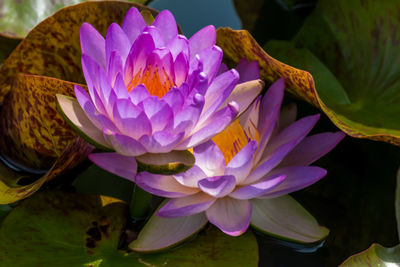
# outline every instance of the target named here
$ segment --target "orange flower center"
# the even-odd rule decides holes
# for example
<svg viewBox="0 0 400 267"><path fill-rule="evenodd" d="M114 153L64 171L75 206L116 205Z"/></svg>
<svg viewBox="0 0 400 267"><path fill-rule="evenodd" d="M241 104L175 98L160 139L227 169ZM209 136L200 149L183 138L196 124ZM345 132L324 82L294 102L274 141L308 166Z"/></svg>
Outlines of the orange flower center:
<svg viewBox="0 0 400 267"><path fill-rule="evenodd" d="M155 66L150 66L148 65L144 71L139 71L132 80L128 87L128 92L140 84L144 84L147 89L151 95L155 95L160 98L164 96L175 84L171 78L167 74L164 68L160 69L157 65Z"/></svg>
<svg viewBox="0 0 400 267"><path fill-rule="evenodd" d="M248 129L244 130L240 124L238 119L234 120L227 128L212 139L223 153L227 165L235 155L252 140L259 141L259 135L257 129L253 123L249 124Z"/></svg>

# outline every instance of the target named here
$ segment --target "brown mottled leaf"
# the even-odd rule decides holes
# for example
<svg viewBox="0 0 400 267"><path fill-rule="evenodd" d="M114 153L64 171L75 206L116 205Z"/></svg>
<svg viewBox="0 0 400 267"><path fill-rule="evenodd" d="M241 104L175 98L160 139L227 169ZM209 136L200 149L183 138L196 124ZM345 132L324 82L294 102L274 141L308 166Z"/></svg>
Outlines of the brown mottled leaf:
<svg viewBox="0 0 400 267"><path fill-rule="evenodd" d="M57 78L68 81L80 83L84 83L84 79L81 67L81 53L79 35L79 30L82 23L87 22L91 24L104 36L109 25L114 22L121 24L126 13L132 6L136 7L140 10L147 9L155 16L158 15L156 11L138 4L132 3L113 1L106 2L87 2L64 8L42 22L34 28L11 54L0 69L0 102L2 102L6 94L11 90L11 86L16 74L20 72Z"/></svg>
<svg viewBox="0 0 400 267"><path fill-rule="evenodd" d="M241 58L245 58L250 61L257 60L260 66L260 74L262 79L268 84L269 84L282 77L285 79L286 89L290 92L298 95L309 102L314 105L318 105L318 100L315 94L314 80L310 73L290 66L279 61L268 55L259 45L247 30L235 30L228 28L219 28L217 31L217 45L223 49L224 53L224 59L228 64L235 65Z"/></svg>
<svg viewBox="0 0 400 267"><path fill-rule="evenodd" d="M13 85L13 90L6 96L0 115L1 135L0 144L0 148L3 154L15 161L31 168L48 169L61 154L64 149L77 135L57 111L55 99L55 94L60 93L71 96L74 95L73 87L73 83L51 78L41 76L18 74L15 79Z"/></svg>
<svg viewBox="0 0 400 267"><path fill-rule="evenodd" d="M22 186L18 185L18 181L23 177L2 164L0 162L0 204L6 204L15 202L31 195L37 191L45 182L49 181L62 174L64 174L75 167L86 159L87 155L93 150L93 147L89 145L81 138L77 138L66 147L48 172L37 180L30 184Z"/></svg>

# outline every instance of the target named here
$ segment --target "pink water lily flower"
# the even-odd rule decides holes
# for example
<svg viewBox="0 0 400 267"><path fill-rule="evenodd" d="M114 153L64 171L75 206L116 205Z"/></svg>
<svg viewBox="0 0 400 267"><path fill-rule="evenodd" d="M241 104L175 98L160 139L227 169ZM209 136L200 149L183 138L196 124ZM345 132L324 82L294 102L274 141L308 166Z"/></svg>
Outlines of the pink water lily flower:
<svg viewBox="0 0 400 267"><path fill-rule="evenodd" d="M141 188L153 194L171 199L155 214L159 216L172 218L204 213L208 220L224 232L233 236L240 235L246 231L251 221L259 228L263 229L263 223L258 216L263 213L263 206L267 207L275 199L306 187L314 183L326 175L326 170L319 167L309 165L332 149L345 136L342 132L318 134L306 137L319 118L319 115L309 116L295 121L296 112L294 108L280 112L284 89L284 82L281 78L271 86L262 100L258 99L250 109L224 131L209 141L195 147L193 151L196 161L195 166L183 173L169 176L152 174L147 172L142 172L137 175L135 181ZM289 210L273 211L287 214ZM297 213L296 208L292 212Z"/></svg>
<svg viewBox="0 0 400 267"><path fill-rule="evenodd" d="M149 153L155 156L177 150L186 150L207 141L227 127L241 111L245 110L261 91L263 84L258 78L258 72L249 75L247 81L238 83L240 79L238 72L234 69L219 72L221 64L223 52L216 44L216 32L214 26L208 26L200 30L189 39L178 33L176 22L172 14L166 10L160 12L151 25L147 25L137 9L132 7L128 12L121 26L115 23L110 25L105 39L88 23L83 24L80 31L82 54L82 66L89 93L79 86L74 86L77 101L58 95L58 104L68 121L90 142L98 147L117 152L101 154L93 157L95 162L111 164L125 161L135 165L134 157ZM164 156L160 161L169 159Z"/></svg>

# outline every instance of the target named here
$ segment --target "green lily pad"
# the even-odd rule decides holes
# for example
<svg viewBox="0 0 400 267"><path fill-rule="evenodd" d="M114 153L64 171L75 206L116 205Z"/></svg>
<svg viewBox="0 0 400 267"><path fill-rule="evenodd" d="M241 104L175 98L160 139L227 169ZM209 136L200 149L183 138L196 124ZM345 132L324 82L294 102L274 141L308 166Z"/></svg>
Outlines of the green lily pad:
<svg viewBox="0 0 400 267"><path fill-rule="evenodd" d="M34 0L23 0L19 1L11 0L4 0L0 2L0 33L15 37L25 37L26 34L40 22L60 9L67 6L77 4L88 0L54 0L50 1ZM128 0L126 1L144 4L148 1L146 0Z"/></svg>
<svg viewBox="0 0 400 267"><path fill-rule="evenodd" d="M215 228L211 228L201 233L198 237L167 253L149 254L141 254L134 252L126 252L117 250L121 232L125 229L125 224L127 217L127 205L122 201L109 197L66 193L55 191L49 191L36 194L23 202L6 217L0 229L0 266L132 266L205 266L220 266L224 264L231 266L257 266L258 256L257 242L251 232L235 239L225 235Z"/></svg>
<svg viewBox="0 0 400 267"><path fill-rule="evenodd" d="M399 1L387 1L383 3L371 0L363 1L359 0L353 1L341 0L337 1L321 0L314 12L306 21L304 25L293 41L293 45L277 42L267 44L265 48L270 54L286 63L311 72L315 79L315 88L312 83L310 86L293 90L295 94L312 103L323 110L337 127L353 137L364 138L388 142L400 146L400 67L400 58L398 47L400 40L398 11L400 7Z"/></svg>
<svg viewBox="0 0 400 267"><path fill-rule="evenodd" d="M339 266L344 267L348 267L369 266L380 266L384 267L399 266L400 264L400 245L392 248L385 248L378 244L374 244L369 248L362 252L352 256L348 259L342 264Z"/></svg>

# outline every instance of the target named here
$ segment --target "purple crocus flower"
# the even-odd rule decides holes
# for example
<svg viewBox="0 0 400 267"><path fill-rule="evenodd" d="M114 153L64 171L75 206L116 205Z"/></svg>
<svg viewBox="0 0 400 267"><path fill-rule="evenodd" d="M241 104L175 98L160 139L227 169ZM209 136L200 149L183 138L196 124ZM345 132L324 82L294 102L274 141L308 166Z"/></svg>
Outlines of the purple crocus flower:
<svg viewBox="0 0 400 267"><path fill-rule="evenodd" d="M94 154L90 157L96 164L107 169L107 166L126 164L137 166L134 157L148 153L164 162L173 156L158 155L177 150L186 150L207 141L227 127L241 111L245 110L261 91L263 84L258 78L258 72L247 77L245 82L238 83L240 78L237 70L233 69L219 73L223 52L216 44L216 32L213 26L203 28L189 39L178 33L176 22L172 14L166 10L160 12L151 25L147 25L136 8L130 8L121 27L114 23L110 26L105 39L88 23L83 24L80 31L82 54L82 66L89 93L79 86L75 86L75 94L79 105L72 100L58 95L58 104L67 119L87 140L98 147L117 152ZM135 171L130 173L133 179Z"/></svg>
<svg viewBox="0 0 400 267"><path fill-rule="evenodd" d="M283 196L311 185L326 175L326 170L319 167L309 165L332 149L341 141L344 136L343 132L323 133L306 137L319 118L319 115L309 116L295 121L296 112L293 108L280 112L284 89L284 82L281 78L271 86L262 100L258 98L251 108L235 121L224 131L209 141L195 147L193 151L196 161L195 166L183 173L170 176L153 174L146 172L142 172L137 175L135 181L137 185L153 194L171 199L155 214L159 216L171 218L191 215L204 212L210 222L229 235L236 236L245 232L251 221L258 229L263 229L263 222L259 217L264 206L273 205L272 200ZM288 209L275 212L287 213ZM294 199L282 199L291 203Z"/></svg>

